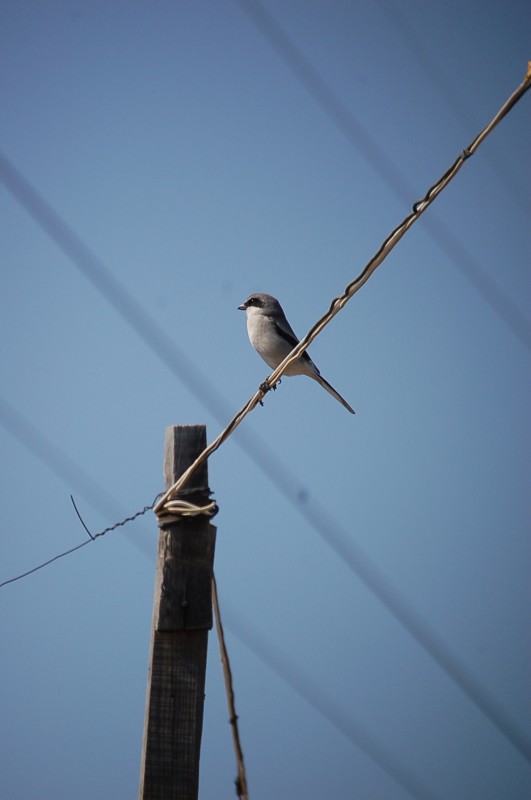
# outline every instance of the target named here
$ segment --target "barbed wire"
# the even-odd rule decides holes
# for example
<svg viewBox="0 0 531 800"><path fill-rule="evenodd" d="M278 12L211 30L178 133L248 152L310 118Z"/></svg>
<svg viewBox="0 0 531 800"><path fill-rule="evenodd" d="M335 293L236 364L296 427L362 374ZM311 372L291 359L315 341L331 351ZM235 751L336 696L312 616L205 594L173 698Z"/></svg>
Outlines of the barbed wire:
<svg viewBox="0 0 531 800"><path fill-rule="evenodd" d="M12 583L16 582L40 570L54 562L80 549L106 534L126 525L139 517L144 515L149 511L153 509L160 495L159 493L151 505L146 505L143 509L104 529L94 534L91 533L81 516L72 495L69 496L77 516L86 532L90 538L83 542L69 549L64 551L42 563L18 575L4 581L0 583L0 588Z"/></svg>

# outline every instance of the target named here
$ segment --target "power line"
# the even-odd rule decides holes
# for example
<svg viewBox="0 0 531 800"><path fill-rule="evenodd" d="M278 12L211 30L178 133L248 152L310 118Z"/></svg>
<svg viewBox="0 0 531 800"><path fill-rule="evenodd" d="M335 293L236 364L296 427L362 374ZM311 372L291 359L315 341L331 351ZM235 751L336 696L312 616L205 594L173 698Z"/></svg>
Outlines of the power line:
<svg viewBox="0 0 531 800"><path fill-rule="evenodd" d="M433 48L434 41L430 41L431 47L427 46L422 38L417 34L402 5L388 0L377 0L377 4L400 35L403 41L434 87L450 109L455 118L466 128L473 130L475 126L475 121L470 111L470 105L460 100L457 94L455 82L449 79L447 73L433 55L434 52L440 52L439 48ZM518 208L524 209L529 200L529 193L514 176L510 174L502 160L497 153L491 150L489 157L491 165L515 199Z"/></svg>
<svg viewBox="0 0 531 800"><path fill-rule="evenodd" d="M415 190L408 178L373 138L332 88L320 75L293 40L282 28L270 12L257 0L235 0L248 18L316 102L398 198L409 203L415 195ZM481 265L456 238L442 221L437 221L433 214L425 223L428 234L435 243L454 264L498 316L526 347L531 348L531 326L525 316L503 290L485 271Z"/></svg>
<svg viewBox="0 0 531 800"><path fill-rule="evenodd" d="M311 499L297 479L264 443L260 442L258 451L251 445L248 430L246 436L237 439L271 481L305 518L311 526L362 581L371 592L376 595L388 610L431 656L484 714L520 751L527 759L531 760L531 746L503 710L481 687L422 620L420 616L403 600L379 571L328 514ZM203 404L219 413L219 393L188 361L172 342L81 240L7 161L0 153L0 177L27 211L90 280L115 309L154 351L180 380L184 381Z"/></svg>
<svg viewBox="0 0 531 800"><path fill-rule="evenodd" d="M418 800L439 800L441 796L427 786L377 740L365 727L346 712L344 704L339 706L327 697L316 683L296 665L288 659L286 653L280 653L276 645L257 632L255 627L247 622L232 608L224 610L229 629L254 656L264 663L297 694L359 749L363 752L400 786Z"/></svg>
<svg viewBox="0 0 531 800"><path fill-rule="evenodd" d="M7 432L43 463L57 476L67 484L71 481L77 485L77 490L94 509L100 510L108 517L115 519L123 515L123 510L113 497L95 481L72 459L43 434L9 402L0 395L0 422Z"/></svg>
<svg viewBox="0 0 531 800"><path fill-rule="evenodd" d="M173 373L183 380L193 394L201 400L210 413L220 422L229 416L230 409L212 383L206 379L187 356L174 343L161 327L153 321L129 291L115 279L110 271L86 244L10 162L4 154L0 153L0 179L34 221L43 229L59 248L107 301Z"/></svg>
<svg viewBox="0 0 531 800"><path fill-rule="evenodd" d="M124 517L124 510L107 490L102 487L71 458L8 402L4 397L0 396L0 424L11 436L31 453L53 473L68 486L76 485L76 493L82 497L96 510L113 520ZM13 578L0 583L0 587L16 581L45 567L62 557L71 553L90 543L90 539ZM151 550L142 540L131 537L130 541L145 555L150 556ZM112 525L98 535L114 530L117 525ZM132 521L127 516L125 522Z"/></svg>

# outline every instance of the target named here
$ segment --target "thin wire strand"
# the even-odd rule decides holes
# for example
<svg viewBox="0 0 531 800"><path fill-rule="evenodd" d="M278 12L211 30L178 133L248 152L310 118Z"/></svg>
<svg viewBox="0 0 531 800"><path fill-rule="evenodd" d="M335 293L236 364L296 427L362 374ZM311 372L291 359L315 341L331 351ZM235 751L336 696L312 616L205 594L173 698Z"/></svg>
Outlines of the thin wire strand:
<svg viewBox="0 0 531 800"><path fill-rule="evenodd" d="M90 538L83 542L55 556L25 572L4 581L0 583L0 589L7 585L18 581L40 570L54 562L70 554L95 541L96 539L129 523L153 509L159 495L155 499L152 504L145 506L143 509L103 530L94 534L91 533L82 518L78 510L72 495L70 495L71 500L77 516Z"/></svg>
<svg viewBox="0 0 531 800"><path fill-rule="evenodd" d="M236 786L236 792L240 800L249 800L249 794L243 752L239 735L238 716L236 712L232 674L220 611L216 579L213 573L212 578L212 596L216 628L223 671L232 736L237 768L238 776L235 782Z"/></svg>
<svg viewBox="0 0 531 800"><path fill-rule="evenodd" d="M70 495L70 499L73 506L76 514L80 522L88 535L93 542L95 537L94 537L86 525L78 509L74 499L72 495Z"/></svg>
<svg viewBox="0 0 531 800"><path fill-rule="evenodd" d="M155 506L155 513L159 513L167 501L172 499L195 472L221 445L241 423L245 417L260 403L268 390L274 387L285 372L288 366L302 355L317 336L344 307L353 296L368 280L405 234L456 176L465 162L473 155L484 140L509 112L531 86L531 61L525 79L506 101L496 115L480 132L471 143L456 159L436 183L431 186L423 198L415 203L412 212L390 233L374 256L367 264L358 277L348 284L342 295L333 299L328 310L314 325L291 352L270 375L255 394L233 418L227 427L218 436L198 457L173 486L169 488Z"/></svg>
<svg viewBox="0 0 531 800"><path fill-rule="evenodd" d="M55 556L33 568L27 571L0 583L0 588L17 581L34 573L56 561L74 552L91 543L94 539L89 539L76 546Z"/></svg>

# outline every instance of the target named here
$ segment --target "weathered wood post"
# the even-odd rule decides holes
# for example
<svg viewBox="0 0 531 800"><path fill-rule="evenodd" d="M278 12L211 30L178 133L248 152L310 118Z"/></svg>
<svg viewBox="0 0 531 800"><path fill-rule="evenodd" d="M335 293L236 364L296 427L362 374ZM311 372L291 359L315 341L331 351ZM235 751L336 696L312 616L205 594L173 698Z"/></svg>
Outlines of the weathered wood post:
<svg viewBox="0 0 531 800"><path fill-rule="evenodd" d="M212 605L211 588L216 530L207 517L203 515L183 519L160 529L154 601L150 663L148 681L140 782L139 800L198 800L200 747L202 730L208 632L212 625ZM166 487L171 486L206 446L206 429L204 425L171 426L166 430L164 468ZM206 462L191 478L183 490L182 498L199 506L209 502L208 471Z"/></svg>

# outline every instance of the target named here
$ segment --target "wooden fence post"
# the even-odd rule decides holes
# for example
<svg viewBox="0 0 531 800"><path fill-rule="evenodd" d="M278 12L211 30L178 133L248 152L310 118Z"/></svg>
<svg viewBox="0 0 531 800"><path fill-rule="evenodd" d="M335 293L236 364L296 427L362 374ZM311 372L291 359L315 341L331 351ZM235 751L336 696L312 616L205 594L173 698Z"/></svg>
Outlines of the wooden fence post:
<svg viewBox="0 0 531 800"><path fill-rule="evenodd" d="M198 800L199 764L203 716L208 631L212 626L212 606L211 587L216 529L206 516L196 516L171 524L160 530L154 602L150 663L148 681L139 795L139 800ZM170 487L206 446L206 429L204 425L171 426L166 430L164 468L166 487ZM191 478L182 493L183 499L203 506L209 501L208 470L206 462Z"/></svg>

